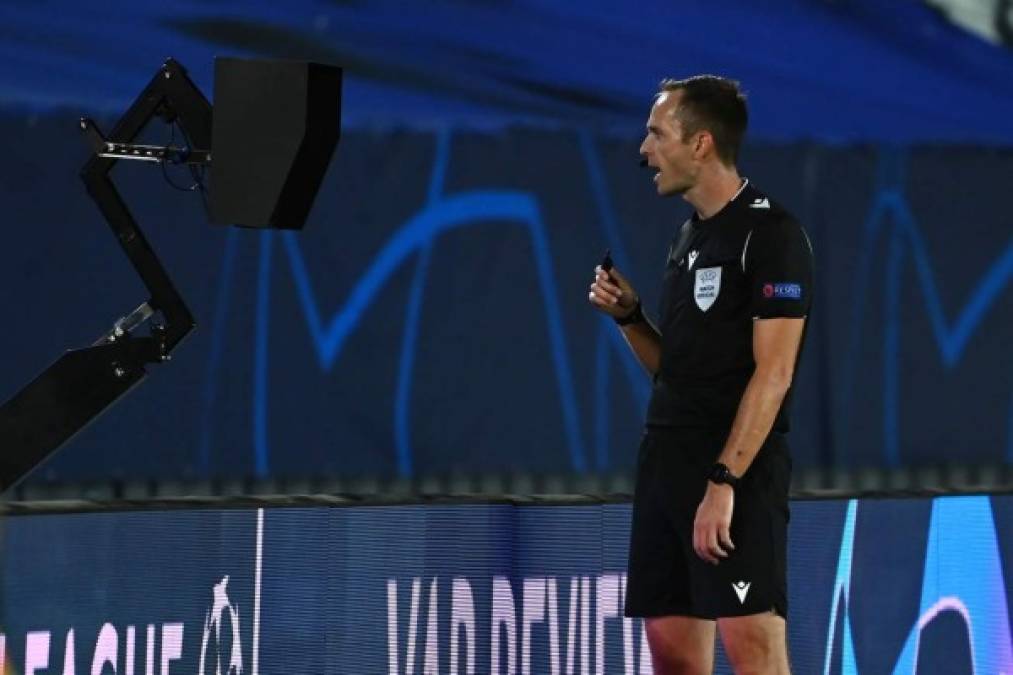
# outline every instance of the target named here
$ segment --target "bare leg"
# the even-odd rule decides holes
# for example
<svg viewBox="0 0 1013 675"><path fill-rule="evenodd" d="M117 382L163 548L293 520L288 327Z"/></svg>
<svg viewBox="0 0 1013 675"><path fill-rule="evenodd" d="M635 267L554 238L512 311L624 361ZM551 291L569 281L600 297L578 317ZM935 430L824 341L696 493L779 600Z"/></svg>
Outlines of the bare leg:
<svg viewBox="0 0 1013 675"><path fill-rule="evenodd" d="M725 651L736 675L790 675L786 641L786 623L784 619L773 612L748 616L722 618L717 621Z"/></svg>
<svg viewBox="0 0 1013 675"><path fill-rule="evenodd" d="M713 621L681 616L670 616L645 619L645 627L655 675L711 675L713 670L715 626Z"/></svg>

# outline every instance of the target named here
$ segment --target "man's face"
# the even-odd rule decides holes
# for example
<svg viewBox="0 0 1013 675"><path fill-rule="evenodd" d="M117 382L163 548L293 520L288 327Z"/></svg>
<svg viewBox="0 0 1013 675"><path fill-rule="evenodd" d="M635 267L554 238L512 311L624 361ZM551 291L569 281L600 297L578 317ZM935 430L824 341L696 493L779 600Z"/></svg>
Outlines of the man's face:
<svg viewBox="0 0 1013 675"><path fill-rule="evenodd" d="M695 185L700 165L696 152L698 135L694 134L684 141L681 122L674 113L677 109L682 95L682 91L673 91L660 94L652 107L647 124L647 133L639 151L647 160L649 166L658 170L654 178L658 194L664 196L684 193Z"/></svg>

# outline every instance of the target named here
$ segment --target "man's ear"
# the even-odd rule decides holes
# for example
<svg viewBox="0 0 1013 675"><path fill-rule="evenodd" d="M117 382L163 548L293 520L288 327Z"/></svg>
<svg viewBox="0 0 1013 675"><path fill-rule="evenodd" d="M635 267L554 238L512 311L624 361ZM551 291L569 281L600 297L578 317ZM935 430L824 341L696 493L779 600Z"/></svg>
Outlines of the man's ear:
<svg viewBox="0 0 1013 675"><path fill-rule="evenodd" d="M693 152L696 159L702 159L707 156L708 153L714 149L714 140L710 132L704 130L697 132L694 141L694 148Z"/></svg>

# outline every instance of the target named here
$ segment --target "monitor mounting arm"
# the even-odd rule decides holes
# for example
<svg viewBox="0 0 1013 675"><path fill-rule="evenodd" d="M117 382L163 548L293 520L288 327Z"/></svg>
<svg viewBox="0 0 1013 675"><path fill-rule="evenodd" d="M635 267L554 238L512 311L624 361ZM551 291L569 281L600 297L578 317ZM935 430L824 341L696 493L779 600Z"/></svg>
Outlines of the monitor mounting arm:
<svg viewBox="0 0 1013 675"><path fill-rule="evenodd" d="M0 407L0 492L7 489L147 376L144 365L169 360L172 350L195 328L194 318L122 199L109 174L119 160L135 160L209 165L212 133L212 107L176 60L167 60L106 138L91 119L82 119L79 123L94 152L81 171L82 180L151 296L147 301L115 322L111 329L88 347L69 351ZM164 147L134 144L135 139L156 116L168 123L178 123L188 141L186 147ZM163 322L152 325L150 336L133 336L132 332L158 312Z"/></svg>
<svg viewBox="0 0 1013 675"><path fill-rule="evenodd" d="M176 61L169 58L116 125L108 138L103 137L94 122L86 118L79 122L94 152L80 173L88 192L97 204L151 296L149 300L134 312L120 320L103 339L111 342L125 338L137 341L135 353L145 362L165 361L172 350L194 327L193 316L134 220L108 174L119 160L166 161L209 165L212 128L212 107ZM179 123L193 148L163 147L133 144L134 139L154 117ZM164 326L155 330L150 338L131 338L128 332L155 312L161 312L165 320Z"/></svg>

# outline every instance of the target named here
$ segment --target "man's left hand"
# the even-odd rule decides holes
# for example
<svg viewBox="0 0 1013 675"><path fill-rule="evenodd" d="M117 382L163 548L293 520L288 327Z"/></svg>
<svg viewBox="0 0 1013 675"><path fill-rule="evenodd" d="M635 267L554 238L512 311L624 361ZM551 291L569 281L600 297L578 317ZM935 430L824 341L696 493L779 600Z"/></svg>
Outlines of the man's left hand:
<svg viewBox="0 0 1013 675"><path fill-rule="evenodd" d="M730 535L730 529L734 505L734 492L731 486L708 481L706 493L697 510L694 525L693 542L694 550L700 558L715 565L728 556L734 548Z"/></svg>

